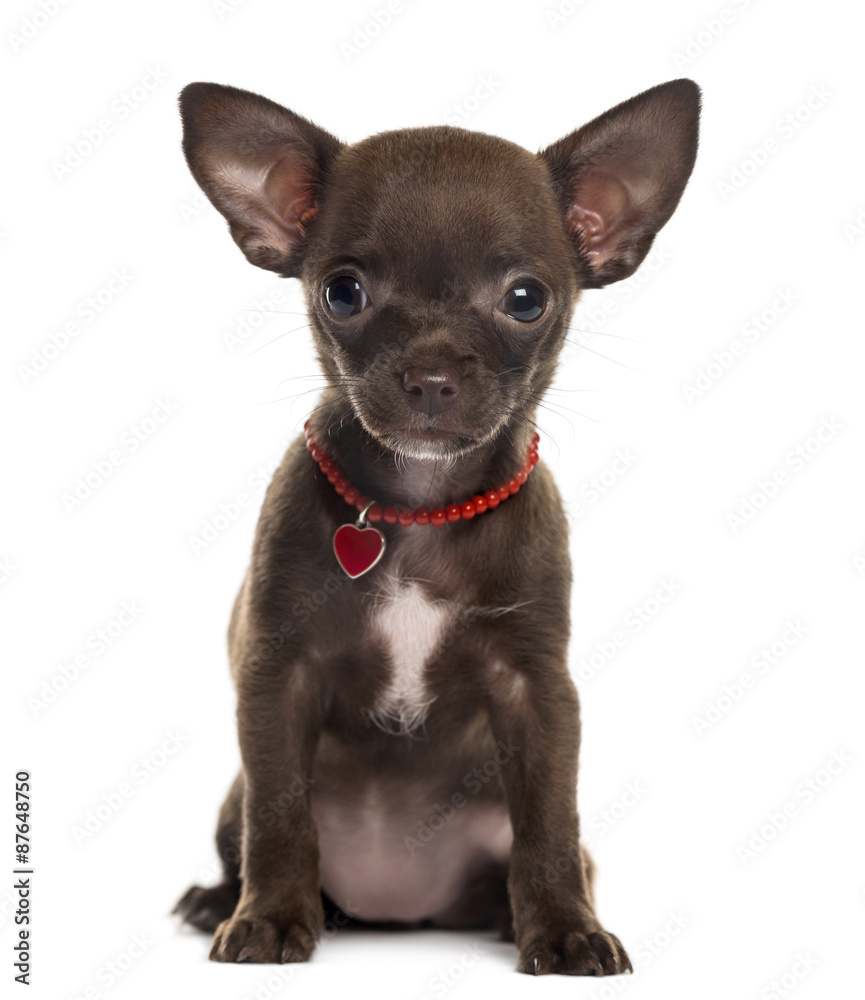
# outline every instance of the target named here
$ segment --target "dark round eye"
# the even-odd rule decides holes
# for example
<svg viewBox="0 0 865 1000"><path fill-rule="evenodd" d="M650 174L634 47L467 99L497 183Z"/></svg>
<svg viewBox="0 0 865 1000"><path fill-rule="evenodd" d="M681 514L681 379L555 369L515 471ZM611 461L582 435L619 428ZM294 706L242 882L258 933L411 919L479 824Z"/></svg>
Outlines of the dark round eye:
<svg viewBox="0 0 865 1000"><path fill-rule="evenodd" d="M368 302L368 297L362 285L354 278L350 276L339 276L331 281L325 288L325 300L328 310L335 318L342 319L356 315L363 311Z"/></svg>
<svg viewBox="0 0 865 1000"><path fill-rule="evenodd" d="M537 319L544 312L546 301L545 293L539 288L533 285L527 284L517 286L508 291L502 301L502 308L505 313L512 318L522 322L531 322Z"/></svg>

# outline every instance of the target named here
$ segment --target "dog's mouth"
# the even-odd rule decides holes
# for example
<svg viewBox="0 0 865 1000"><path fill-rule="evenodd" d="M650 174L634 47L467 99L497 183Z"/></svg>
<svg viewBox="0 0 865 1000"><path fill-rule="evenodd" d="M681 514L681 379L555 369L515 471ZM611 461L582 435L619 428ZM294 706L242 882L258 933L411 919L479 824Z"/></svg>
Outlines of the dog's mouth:
<svg viewBox="0 0 865 1000"><path fill-rule="evenodd" d="M467 457L490 445L502 432L516 408L516 399L506 400L498 393L477 393L461 392L453 405L424 412L413 404L405 392L398 394L381 390L391 386L369 378L363 388L355 387L346 395L354 416L370 436L399 459L442 461L450 464Z"/></svg>

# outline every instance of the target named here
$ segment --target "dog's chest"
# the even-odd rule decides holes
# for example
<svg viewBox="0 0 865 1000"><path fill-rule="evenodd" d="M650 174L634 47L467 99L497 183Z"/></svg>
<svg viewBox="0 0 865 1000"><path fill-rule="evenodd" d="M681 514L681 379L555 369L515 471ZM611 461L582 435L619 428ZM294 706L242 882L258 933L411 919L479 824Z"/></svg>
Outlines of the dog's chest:
<svg viewBox="0 0 865 1000"><path fill-rule="evenodd" d="M371 634L385 653L388 679L372 707L372 720L383 729L396 733L412 732L421 726L434 699L430 695L426 679L427 667L441 647L455 616L455 607L451 602L431 599L421 584L408 578L389 576L384 584L372 597L370 619Z"/></svg>

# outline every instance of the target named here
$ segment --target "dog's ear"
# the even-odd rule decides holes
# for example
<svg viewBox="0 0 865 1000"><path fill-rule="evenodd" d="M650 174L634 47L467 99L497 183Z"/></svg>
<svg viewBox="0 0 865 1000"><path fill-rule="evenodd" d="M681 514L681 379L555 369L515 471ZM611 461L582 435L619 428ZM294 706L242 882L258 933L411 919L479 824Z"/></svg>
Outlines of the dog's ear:
<svg viewBox="0 0 865 1000"><path fill-rule="evenodd" d="M342 144L334 137L293 112L258 95L235 88L209 83L194 83L185 87L179 98L184 131L183 148L191 173L213 204L228 220L231 234L251 263L287 277L298 277L309 229L318 214L318 197L323 180Z"/></svg>
<svg viewBox="0 0 865 1000"><path fill-rule="evenodd" d="M646 255L656 235L672 215L692 171L697 149L700 102L700 90L692 80L680 79L654 87L608 111L586 125L539 153L551 172L564 222L573 244L583 287L599 287L626 277L633 273Z"/></svg>

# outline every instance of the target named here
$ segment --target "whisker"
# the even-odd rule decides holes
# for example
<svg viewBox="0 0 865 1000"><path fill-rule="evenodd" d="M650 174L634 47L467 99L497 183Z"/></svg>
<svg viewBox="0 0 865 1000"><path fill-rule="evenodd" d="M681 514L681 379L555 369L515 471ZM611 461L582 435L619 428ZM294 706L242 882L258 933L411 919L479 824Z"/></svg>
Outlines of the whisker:
<svg viewBox="0 0 865 1000"><path fill-rule="evenodd" d="M561 458L561 450L555 437L548 429L543 426L536 420L528 416L526 411L523 409L517 414L527 426L532 428L540 434L545 441L555 448L558 458Z"/></svg>
<svg viewBox="0 0 865 1000"><path fill-rule="evenodd" d="M359 379L362 377L358 375L330 374L320 372L309 374L290 377L282 381L299 380L304 379L308 380L313 378L320 379Z"/></svg>
<svg viewBox="0 0 865 1000"><path fill-rule="evenodd" d="M307 323L298 327L280 334L278 336L254 349L247 354L242 356L241 360L245 360L247 359L259 351L271 345L283 337L299 331L310 325Z"/></svg>
<svg viewBox="0 0 865 1000"><path fill-rule="evenodd" d="M568 326L567 332L581 333L587 336L603 336L628 341L634 343L641 343L638 341L633 338L602 331L591 331L582 329L578 327Z"/></svg>
<svg viewBox="0 0 865 1000"><path fill-rule="evenodd" d="M580 344L574 341L567 340L566 342L574 346L582 349L612 363L616 364L631 371L638 372L639 370L622 362L618 361L590 348L583 344Z"/></svg>
<svg viewBox="0 0 865 1000"><path fill-rule="evenodd" d="M298 394L294 394L275 398L275 399L264 400L257 403L256 405L268 405L276 403L283 402L289 400L295 400L299 398Z"/></svg>
<svg viewBox="0 0 865 1000"><path fill-rule="evenodd" d="M300 399L304 396L308 394L320 391L319 387L314 387L314 388L298 393L287 395L289 396L280 397L280 400L289 400L295 401ZM272 400L268 402L273 402L278 400Z"/></svg>
<svg viewBox="0 0 865 1000"><path fill-rule="evenodd" d="M564 410L599 424L602 422L586 414L569 407L565 407L564 405L553 401L547 403L536 399L535 404L554 413Z"/></svg>
<svg viewBox="0 0 865 1000"><path fill-rule="evenodd" d="M286 383L298 379L310 379L314 378L327 380L319 382L319 387L323 389L331 387L336 388L346 385L351 385L362 384L363 380L360 376L350 376L346 375L334 376L313 375L309 376L299 376L289 377L280 381L276 387L278 389Z"/></svg>

